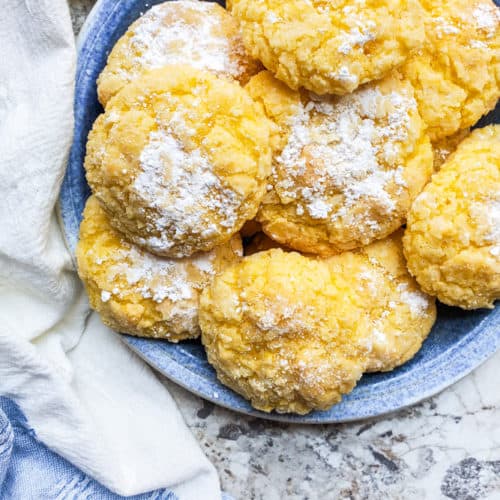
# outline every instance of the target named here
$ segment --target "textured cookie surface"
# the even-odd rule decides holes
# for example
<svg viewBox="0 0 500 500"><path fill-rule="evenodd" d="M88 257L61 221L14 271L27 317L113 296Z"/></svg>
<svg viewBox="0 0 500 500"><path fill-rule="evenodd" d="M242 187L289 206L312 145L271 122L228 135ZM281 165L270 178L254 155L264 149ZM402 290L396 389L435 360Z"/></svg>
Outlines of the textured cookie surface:
<svg viewBox="0 0 500 500"><path fill-rule="evenodd" d="M493 302L500 297L500 125L475 130L464 140L436 174L412 206L404 238L404 249L409 269L426 292L437 296L443 303L468 309L493 306Z"/></svg>
<svg viewBox="0 0 500 500"><path fill-rule="evenodd" d="M235 83L220 79L208 72L200 71L187 66L171 66L146 73L125 87L109 102L105 112L97 119L89 136L85 164L89 184L110 217L111 224L136 244L155 254L178 258L209 250L227 241L249 220L255 216L265 190L265 182L271 167L268 120L244 89Z"/></svg>
<svg viewBox="0 0 500 500"><path fill-rule="evenodd" d="M367 317L362 321L368 328L360 333L368 353L366 371L389 371L411 359L419 349L432 328L436 318L435 299L421 291L415 280L408 272L402 246L402 230L398 230L388 237L358 250L345 252L325 260L329 267L329 272L348 282L352 301L352 308L359 308L358 315ZM245 255L251 255L274 248L281 248L278 244L263 233L257 233L244 250ZM282 247L283 251L291 251Z"/></svg>
<svg viewBox="0 0 500 500"><path fill-rule="evenodd" d="M174 342L188 338L199 337L198 314L199 294L209 284L214 276L230 264L239 260L242 251L240 238L236 237L211 252L180 260L161 258L147 253L125 241L122 236L111 227L107 217L96 198L92 196L87 202L80 231L80 239L77 250L78 271L86 287L92 308L99 312L105 324L122 333L147 337L164 338Z"/></svg>
<svg viewBox="0 0 500 500"><path fill-rule="evenodd" d="M354 306L359 309L359 317L367 316L363 323L369 327L362 334L369 352L365 371L389 371L411 359L419 349L432 328L436 318L435 299L422 292L407 270L402 245L402 229L385 239L374 243L354 252L345 252L327 260L332 274L342 276L349 283Z"/></svg>
<svg viewBox="0 0 500 500"><path fill-rule="evenodd" d="M246 88L264 108L267 115L276 125L272 132L272 146L274 151L273 170L269 185L257 218L261 222L264 232L283 245L304 252L326 256L362 246L389 235L403 224L412 201L423 188L432 173L432 150L417 110L411 86L396 73L375 84L367 84L352 94L340 97L320 97L306 91L301 93L293 91L277 80L268 72L262 72L251 79Z"/></svg>
<svg viewBox="0 0 500 500"><path fill-rule="evenodd" d="M125 85L136 78L145 71L171 64L189 64L199 69L212 71L218 75L235 79L244 84L257 70L258 64L246 54L237 21L224 9L217 4L204 1L170 1L154 6L130 26L128 30L116 44L108 57L107 65L98 79L98 94L100 102L104 105Z"/></svg>
<svg viewBox="0 0 500 500"><path fill-rule="evenodd" d="M475 124L483 114L494 108L500 95L500 11L491 0L422 0L425 11L427 42L425 48L407 62L402 68L403 73L413 84L421 116L428 125L428 134L433 142Z"/></svg>
<svg viewBox="0 0 500 500"><path fill-rule="evenodd" d="M384 76L391 70L405 61L412 50L421 46L424 40L422 9L417 0L337 0L333 1L315 0L235 0L231 2L232 13L240 20L246 49L252 56L262 61L265 67L293 89L304 87L319 94L331 93L342 94L351 92L361 84Z"/></svg>
<svg viewBox="0 0 500 500"><path fill-rule="evenodd" d="M263 411L294 412L302 414L314 409L325 409L340 400L341 396L351 390L362 373L365 362L365 349L356 345L358 327L361 331L362 322L356 316L356 310L351 307L348 288L332 280L325 264L294 252L286 253L278 248L247 257L221 274L204 292L200 301L200 324L202 331L202 341L206 349L209 362L214 366L221 381L251 401L253 406Z"/></svg>

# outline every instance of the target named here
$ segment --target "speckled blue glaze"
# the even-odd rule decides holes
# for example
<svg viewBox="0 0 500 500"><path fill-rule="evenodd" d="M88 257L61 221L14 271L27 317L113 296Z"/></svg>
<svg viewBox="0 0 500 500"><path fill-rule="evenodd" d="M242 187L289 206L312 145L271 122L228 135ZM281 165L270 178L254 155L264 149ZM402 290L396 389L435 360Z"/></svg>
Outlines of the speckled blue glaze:
<svg viewBox="0 0 500 500"><path fill-rule="evenodd" d="M467 312L440 305L437 322L423 347L413 360L391 373L365 375L353 392L332 409L303 416L267 414L254 410L248 402L218 382L214 371L207 362L205 354L199 342L184 342L177 345L162 341L123 336L124 341L148 363L173 381L204 398L233 410L264 418L284 421L308 423L322 423L341 422L371 417L394 411L417 402L440 391L464 376L484 361L500 347L500 310ZM75 134L69 162L60 197L60 215L64 224L68 246L74 252L78 237L78 230L85 201L90 192L84 176L83 163L87 135L93 122L102 109L98 103L95 82L113 45L131 23L150 5L161 2L134 0L101 0L92 11L79 38L79 52L76 83L75 114ZM500 123L500 107L483 121L481 125L495 121Z"/></svg>

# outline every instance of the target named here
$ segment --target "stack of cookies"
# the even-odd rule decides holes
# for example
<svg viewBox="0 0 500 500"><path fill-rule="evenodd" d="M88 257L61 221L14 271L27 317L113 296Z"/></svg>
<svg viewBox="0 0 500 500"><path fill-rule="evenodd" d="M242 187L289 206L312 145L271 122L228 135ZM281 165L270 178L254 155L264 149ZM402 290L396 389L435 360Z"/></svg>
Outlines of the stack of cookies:
<svg viewBox="0 0 500 500"><path fill-rule="evenodd" d="M500 125L469 131L483 115L494 108L500 95L500 13L490 0L231 0L227 10L211 2L180 0L156 5L136 21L116 44L98 80L98 96L104 108L88 138L85 168L92 193L85 209L77 254L79 270L93 307L108 325L120 332L175 341L200 337L221 382L244 396L259 410L303 413L332 406L351 390L364 372L393 370L414 356L436 321L435 299L466 309L491 307L500 294Z"/></svg>

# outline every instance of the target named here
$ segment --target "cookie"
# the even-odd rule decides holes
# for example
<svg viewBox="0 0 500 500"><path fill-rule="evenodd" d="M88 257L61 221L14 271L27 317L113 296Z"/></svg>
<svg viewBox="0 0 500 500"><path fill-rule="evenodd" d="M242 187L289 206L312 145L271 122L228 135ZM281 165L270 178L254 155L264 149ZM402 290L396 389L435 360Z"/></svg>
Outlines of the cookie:
<svg viewBox="0 0 500 500"><path fill-rule="evenodd" d="M279 79L293 89L303 87L319 94L333 93L342 95L353 91L361 84L384 77L389 71L406 61L413 50L419 48L424 42L423 10L418 0L403 0L396 2L388 0L370 0L351 2L342 1L333 3L322 0L235 0L231 2L231 11L241 23L244 42L249 54L258 59Z"/></svg>
<svg viewBox="0 0 500 500"><path fill-rule="evenodd" d="M494 301L500 297L500 126L496 125L474 130L460 145L455 152L441 167L414 203L409 214L404 240L404 250L408 263L408 267L424 291L437 297L443 303L465 309L492 308Z"/></svg>
<svg viewBox="0 0 500 500"><path fill-rule="evenodd" d="M432 141L436 141L473 125L486 113L494 108L500 96L500 11L491 0L422 0L426 13L425 18L427 42L424 48L400 68L404 75L414 86L420 114L428 126L428 133Z"/></svg>
<svg viewBox="0 0 500 500"><path fill-rule="evenodd" d="M249 220L251 221L247 221L241 229L240 234L242 238L250 238L261 231L261 227L259 223L255 220Z"/></svg>
<svg viewBox="0 0 500 500"><path fill-rule="evenodd" d="M263 196L271 165L268 121L259 107L239 84L220 79L211 73L186 66L171 66L146 73L125 87L109 102L105 112L96 121L89 135L85 165L88 183L110 217L111 224L135 244L154 254L176 258L186 257L200 251L208 251L228 241L247 221L254 218Z"/></svg>
<svg viewBox="0 0 500 500"><path fill-rule="evenodd" d="M258 232L250 239L249 243L244 245L244 254L247 255L253 255L253 254L275 248L280 248L285 251L290 251L278 243L270 238L263 232Z"/></svg>
<svg viewBox="0 0 500 500"><path fill-rule="evenodd" d="M172 64L188 64L198 69L211 71L220 76L246 83L250 77L257 72L260 65L246 54L238 23L227 11L217 4L204 1L168 1L153 7L132 24L116 44L109 55L106 66L100 75L98 81L98 98L104 106L122 88L146 71Z"/></svg>
<svg viewBox="0 0 500 500"><path fill-rule="evenodd" d="M278 248L247 257L218 276L202 295L200 303L200 322L203 343L210 363L214 366L221 381L248 399L255 408L263 411L292 412L303 414L315 409L325 410L338 401L355 386L363 371L366 349L356 344L357 333L362 331L363 319L357 318L357 309L351 308L346 290L334 285L325 263L291 252L286 253Z"/></svg>
<svg viewBox="0 0 500 500"><path fill-rule="evenodd" d="M345 252L327 260L331 273L338 277L342 276L345 282L349 284L349 292L353 303L352 307L357 307L359 317L365 317L363 323L367 326L362 335L368 352L365 372L389 371L411 359L421 347L422 343L429 334L436 319L435 299L421 291L415 280L408 272L402 246L402 230L398 230L389 237L353 252Z"/></svg>
<svg viewBox="0 0 500 500"><path fill-rule="evenodd" d="M461 142L470 134L470 129L466 129L460 130L454 134L432 142L433 151L434 157L434 171L438 171L441 166L456 149Z"/></svg>
<svg viewBox="0 0 500 500"><path fill-rule="evenodd" d="M110 225L108 218L95 197L90 197L86 203L77 251L78 272L87 290L91 307L99 312L104 323L119 332L143 337L162 338L174 342L199 336L198 315L199 294L212 281L213 277L231 264L238 261L242 253L241 241L238 235L226 243L207 253L180 260L162 258L149 254L129 243Z"/></svg>
<svg viewBox="0 0 500 500"><path fill-rule="evenodd" d="M268 188L257 217L267 235L281 244L299 251L327 256L366 245L385 237L400 227L404 222L411 203L422 189L432 173L432 150L417 109L411 86L395 73L378 82L366 85L349 95L340 97L326 96L320 97L307 91L295 92L277 80L268 72L262 72L251 79L246 89L260 103L275 126L271 131L271 141L274 152L273 169Z"/></svg>

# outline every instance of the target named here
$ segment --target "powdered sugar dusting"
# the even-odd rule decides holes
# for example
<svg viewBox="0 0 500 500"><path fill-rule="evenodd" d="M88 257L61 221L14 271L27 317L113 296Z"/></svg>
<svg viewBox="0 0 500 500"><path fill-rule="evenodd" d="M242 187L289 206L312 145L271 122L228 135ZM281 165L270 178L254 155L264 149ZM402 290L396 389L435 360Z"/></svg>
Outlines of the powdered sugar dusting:
<svg viewBox="0 0 500 500"><path fill-rule="evenodd" d="M472 216L475 221L482 236L482 244L489 246L491 246L489 253L495 257L500 257L500 198L495 199L491 199L482 203L476 203L472 205L470 211Z"/></svg>
<svg viewBox="0 0 500 500"><path fill-rule="evenodd" d="M215 270L213 265L215 256L213 253L200 253L195 256L192 260L192 264L197 267L201 271L211 275L215 274Z"/></svg>
<svg viewBox="0 0 500 500"><path fill-rule="evenodd" d="M350 53L354 47L363 47L367 43L375 39L375 36L369 28L361 28L356 26L352 28L349 32L343 34L343 41L338 49L339 52L346 55Z"/></svg>
<svg viewBox="0 0 500 500"><path fill-rule="evenodd" d="M121 241L120 249L115 251L110 257L100 257L100 264L106 263L106 280L115 285L111 291L102 290L101 295L101 301L108 302L114 295L122 299L131 293L138 293L145 299L150 299L159 304L167 300L179 306L186 314L193 315L191 310L196 305L191 303L197 300L196 290L201 290L216 273L215 265L216 261L215 251L204 254L200 254L190 259L179 260L163 258L150 254L132 245L125 241ZM193 273L196 268L197 272Z"/></svg>
<svg viewBox="0 0 500 500"><path fill-rule="evenodd" d="M460 29L453 23L451 19L446 19L442 16L438 16L432 20L436 26L436 31L438 38L442 38L443 34L448 35L460 34Z"/></svg>
<svg viewBox="0 0 500 500"><path fill-rule="evenodd" d="M486 32L488 38L493 37L495 33L498 28L500 21L500 13L497 7L493 3L489 4L484 3L480 3L474 10L472 14L475 20L477 28Z"/></svg>
<svg viewBox="0 0 500 500"><path fill-rule="evenodd" d="M387 344L388 340L386 334L380 330L376 328L375 327L372 331L372 338L374 343L378 345L383 344Z"/></svg>
<svg viewBox="0 0 500 500"><path fill-rule="evenodd" d="M359 77L351 72L347 66L341 66L336 73L330 73L330 77L346 84L350 84L353 89L357 87L359 82Z"/></svg>
<svg viewBox="0 0 500 500"><path fill-rule="evenodd" d="M415 107L414 99L395 92L383 95L377 88L366 88L336 100L311 94L308 102L299 106L291 124L288 142L276 161L274 175L276 188L282 198L296 201L297 215L306 212L314 219L331 220L349 216L349 211L361 200L368 200L380 212L390 215L396 208L394 194L398 194L406 186L403 176L403 166L397 163L401 145L406 140L409 123L409 110ZM376 230L377 221L365 219L358 221ZM344 198L339 205L334 206L331 199L339 194Z"/></svg>
<svg viewBox="0 0 500 500"><path fill-rule="evenodd" d="M343 54L347 55L355 48L362 48L367 43L375 39L376 23L372 20L366 19L366 12L362 10L361 16L359 6L353 5L346 5L342 10L345 25L351 27L349 31L344 30L339 33L338 46L338 51ZM332 13L332 9L336 9L329 1L322 4L316 4L314 7L319 13L328 15ZM310 6L314 6L309 2Z"/></svg>
<svg viewBox="0 0 500 500"><path fill-rule="evenodd" d="M170 129L151 132L149 139L140 156L141 171L133 183L133 189L146 206L153 208L158 213L153 219L155 232L161 233L161 237L148 238L148 245L161 249L169 249L187 235L201 235L204 239L221 231L218 225L224 228L232 228L236 223L238 209L241 203L240 197L230 189L223 187L220 180L214 173L208 157L199 149L187 150L185 146L173 133L172 129L189 136L189 131L183 123L179 112L170 122Z"/></svg>
<svg viewBox="0 0 500 500"><path fill-rule="evenodd" d="M187 281L188 277L186 265L173 260L160 258L127 244L113 256L119 262L109 267L108 279L113 280L120 276L125 280L130 289L139 294L146 299L151 299L158 303L162 302L166 299L176 302L193 298L192 285Z"/></svg>
<svg viewBox="0 0 500 500"><path fill-rule="evenodd" d="M397 286L397 291L399 292L402 302L409 306L410 311L413 316L420 316L424 315L427 311L429 307L430 303L429 297L425 294L419 290L410 290L407 283L402 283Z"/></svg>
<svg viewBox="0 0 500 500"><path fill-rule="evenodd" d="M243 47L239 34L232 39L221 34L221 21L220 14L215 10L219 7L204 1L186 1L166 2L150 9L140 20L134 28L133 35L130 40L130 46L132 54L140 54L133 61L132 72L138 70L159 68L168 64L189 64L199 69L229 74L236 78L241 74L244 68L241 68L239 62Z"/></svg>
<svg viewBox="0 0 500 500"><path fill-rule="evenodd" d="M308 306L300 302L291 303L289 299L279 294L274 297L272 301L267 298L263 298L264 307L261 309L247 303L244 294L239 297L238 307L240 307L242 313L251 316L257 327L263 332L265 332L268 340L282 336L292 332L298 335L309 331L314 322L312 319L317 315L317 311L311 306Z"/></svg>

